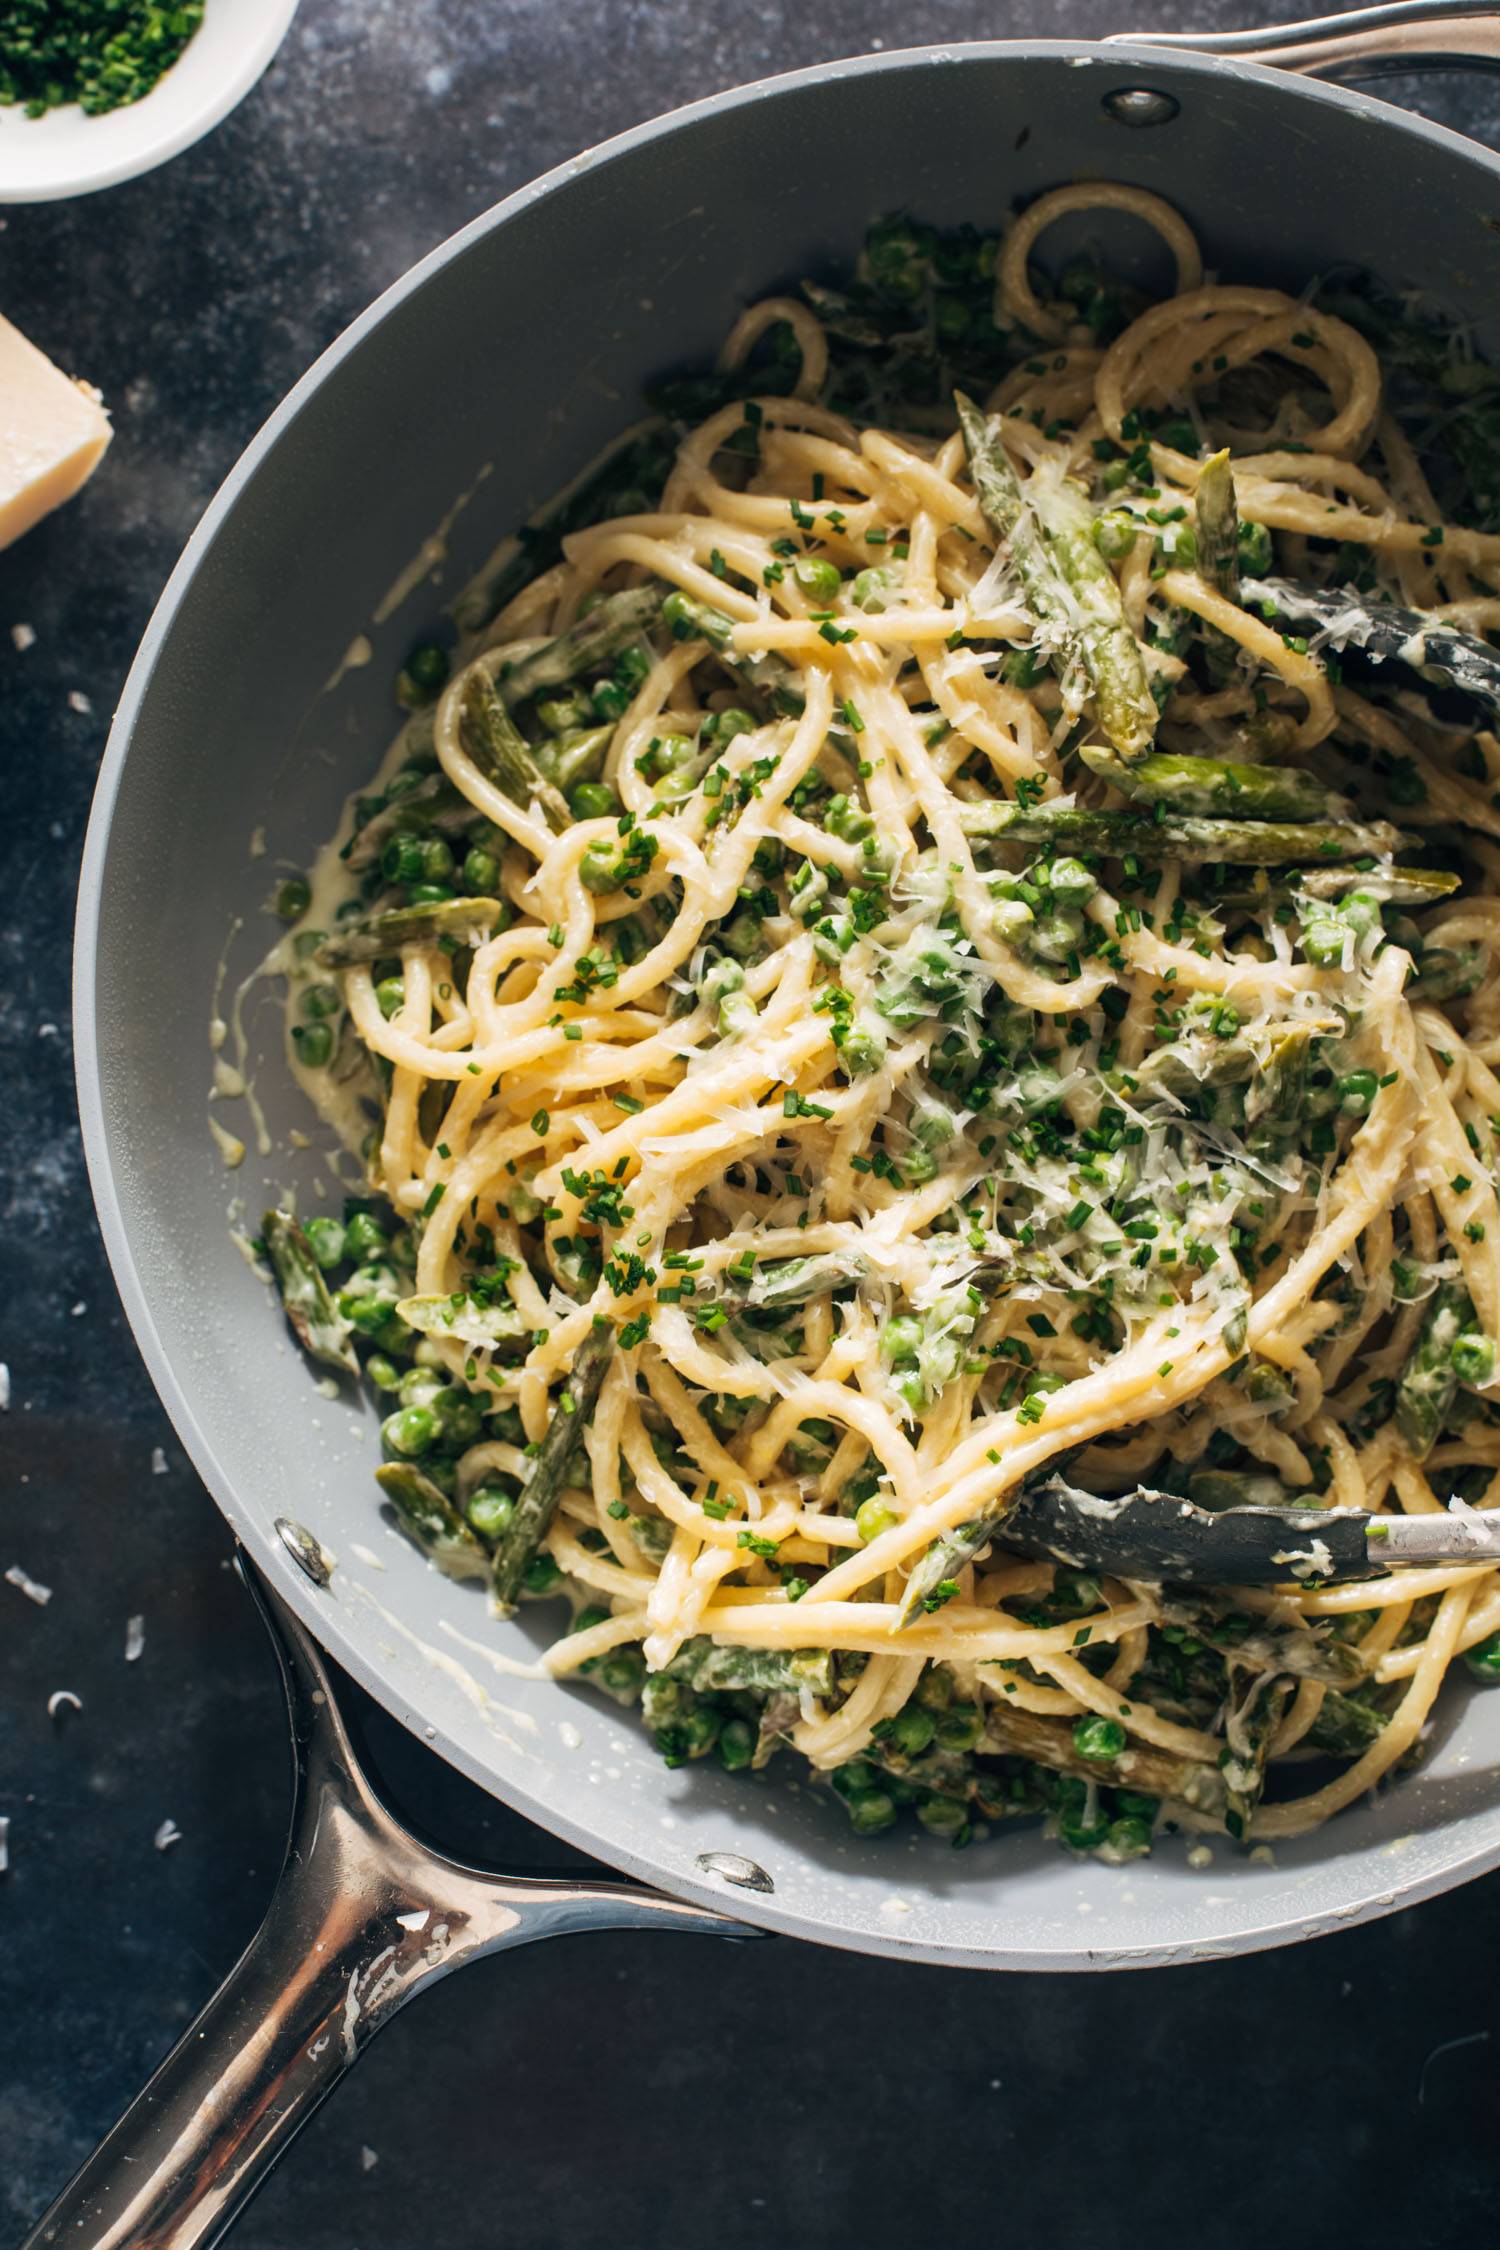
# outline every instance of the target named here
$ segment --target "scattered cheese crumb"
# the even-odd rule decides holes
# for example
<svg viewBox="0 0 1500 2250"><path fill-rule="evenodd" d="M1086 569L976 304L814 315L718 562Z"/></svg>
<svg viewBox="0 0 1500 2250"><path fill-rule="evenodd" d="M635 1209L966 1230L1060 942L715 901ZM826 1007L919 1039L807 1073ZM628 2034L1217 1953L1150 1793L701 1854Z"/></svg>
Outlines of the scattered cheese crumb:
<svg viewBox="0 0 1500 2250"><path fill-rule="evenodd" d="M1192 1847L1187 1854L1187 1864L1197 1872L1209 1867L1213 1861L1213 1851L1208 1845L1200 1843Z"/></svg>
<svg viewBox="0 0 1500 2250"><path fill-rule="evenodd" d="M152 1449L151 1460L151 1471L153 1475L164 1475L168 1473L168 1463L163 1447L157 1446Z"/></svg>
<svg viewBox="0 0 1500 2250"><path fill-rule="evenodd" d="M8 1411L11 1401L11 1378L8 1364L0 1362L0 1411Z"/></svg>
<svg viewBox="0 0 1500 2250"><path fill-rule="evenodd" d="M1253 1846L1248 1856L1251 1863L1274 1869L1276 1862L1272 1848L1266 1844Z"/></svg>
<svg viewBox="0 0 1500 2250"><path fill-rule="evenodd" d="M360 2159L361 2169L366 2172L371 2171L378 2163L378 2154L367 2145L362 2145L360 2152Z"/></svg>
<svg viewBox="0 0 1500 2250"><path fill-rule="evenodd" d="M9 1868L9 1849L8 1842L10 1823L9 1816L0 1816L0 1874L6 1873Z"/></svg>
<svg viewBox="0 0 1500 2250"><path fill-rule="evenodd" d="M172 1819L168 1818L161 1823L155 1832L153 1841L156 1849L160 1852L164 1852L181 1839L181 1833Z"/></svg>
<svg viewBox="0 0 1500 2250"><path fill-rule="evenodd" d="M70 710L80 715L91 715L93 708L91 700L83 691L75 689L69 691L67 699Z"/></svg>
<svg viewBox="0 0 1500 2250"><path fill-rule="evenodd" d="M4 1573L6 1581L17 1588L29 1599L39 1606L45 1606L52 1599L52 1589L34 1580L20 1565L10 1565Z"/></svg>
<svg viewBox="0 0 1500 2250"><path fill-rule="evenodd" d="M129 1618L127 1622L124 1656L126 1662L134 1662L141 1656L145 1640L143 1616L136 1615Z"/></svg>
<svg viewBox="0 0 1500 2250"><path fill-rule="evenodd" d="M35 644L37 637L35 630L29 623L22 622L11 626L11 639L17 653L24 653Z"/></svg>
<svg viewBox="0 0 1500 2250"><path fill-rule="evenodd" d="M62 1710L69 1707L76 1711L83 1708L81 1698L71 1690L56 1690L49 1696L46 1707L49 1718L57 1719Z"/></svg>
<svg viewBox="0 0 1500 2250"><path fill-rule="evenodd" d="M414 1909L397 1915L396 1919L399 1926L411 1932L417 1932L424 1928L430 1918L430 1909Z"/></svg>
<svg viewBox="0 0 1500 2250"><path fill-rule="evenodd" d="M83 1317L87 1311L86 1301L81 1300L74 1303L70 1309L70 1316L74 1318Z"/></svg>

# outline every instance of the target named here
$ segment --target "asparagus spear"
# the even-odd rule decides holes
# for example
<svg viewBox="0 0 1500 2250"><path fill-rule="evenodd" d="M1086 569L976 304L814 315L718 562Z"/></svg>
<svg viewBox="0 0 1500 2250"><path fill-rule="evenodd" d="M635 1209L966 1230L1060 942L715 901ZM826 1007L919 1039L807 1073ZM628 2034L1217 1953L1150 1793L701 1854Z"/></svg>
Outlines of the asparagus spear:
<svg viewBox="0 0 1500 2250"><path fill-rule="evenodd" d="M559 834L570 824L572 814L565 798L544 772L497 690L479 666L475 668L464 687L461 710L465 725L465 746L477 767L490 781L523 808L538 805L550 829Z"/></svg>
<svg viewBox="0 0 1500 2250"><path fill-rule="evenodd" d="M1264 913L1282 906L1295 907L1297 894L1323 902L1338 902L1355 889L1373 896L1380 904L1406 907L1431 905L1461 889L1462 878L1440 870L1399 866L1371 871L1340 865L1289 870L1278 880L1260 870L1244 873L1205 893L1205 903L1215 911L1228 910Z"/></svg>
<svg viewBox="0 0 1500 2250"><path fill-rule="evenodd" d="M501 665L495 682L506 705L513 706L600 668L660 618L661 589L649 585L608 595L590 612L558 636L509 666Z"/></svg>
<svg viewBox="0 0 1500 2250"><path fill-rule="evenodd" d="M1368 893L1384 904L1407 906L1429 905L1460 890L1461 878L1456 874L1425 868L1394 867L1368 873L1336 868L1312 868L1299 871L1289 879L1295 888L1319 900L1337 900L1355 889Z"/></svg>
<svg viewBox="0 0 1500 2250"><path fill-rule="evenodd" d="M1199 571L1204 579L1232 600L1239 600L1238 530L1239 522L1229 451L1226 447L1202 465L1194 497Z"/></svg>
<svg viewBox="0 0 1500 2250"><path fill-rule="evenodd" d="M1433 1292L1417 1340L1398 1378L1394 1418L1403 1441L1416 1460L1424 1459L1432 1447L1459 1388L1460 1376L1454 1362L1459 1339L1474 1327L1474 1309L1467 1291L1459 1284L1442 1284Z"/></svg>
<svg viewBox="0 0 1500 2250"><path fill-rule="evenodd" d="M1306 1738L1310 1744L1333 1755L1357 1757L1377 1739L1387 1723L1385 1714L1363 1701L1330 1687L1326 1690L1318 1714Z"/></svg>
<svg viewBox="0 0 1500 2250"><path fill-rule="evenodd" d="M427 906L393 909L343 926L320 944L314 957L321 967L338 968L398 953L404 945L415 942L435 943L447 939L470 945L485 942L508 918L508 909L497 899L480 897L446 900Z"/></svg>
<svg viewBox="0 0 1500 2250"><path fill-rule="evenodd" d="M1244 604L1266 607L1285 620L1317 626L1336 649L1354 648L1375 664L1396 661L1433 686L1462 691L1494 714L1500 715L1500 654L1483 641L1432 621L1422 612L1368 599L1347 588L1330 589L1279 579L1246 580L1241 591Z"/></svg>
<svg viewBox="0 0 1500 2250"><path fill-rule="evenodd" d="M832 1252L773 1262L746 1274L727 1269L720 1276L720 1290L750 1309L778 1309L803 1304L827 1292L857 1284L868 1272L867 1260L855 1252Z"/></svg>
<svg viewBox="0 0 1500 2250"><path fill-rule="evenodd" d="M1079 752L1085 764L1128 796L1150 807L1161 806L1171 813L1193 817L1302 822L1336 821L1348 813L1345 802L1322 787L1315 778L1300 768L1240 763L1178 753L1151 751L1130 764L1097 746L1084 745Z"/></svg>
<svg viewBox="0 0 1500 2250"><path fill-rule="evenodd" d="M1100 1779L1099 1763L1080 1754L1073 1744L1073 1723L1012 1708L1000 1700L987 1705L982 1752L1021 1757L1048 1768L1094 1782ZM1210 1816L1222 1815L1226 1795L1224 1779L1218 1767L1194 1763L1132 1741L1110 1777L1144 1793L1187 1804ZM981 1791L984 1786L983 1775L976 1778Z"/></svg>
<svg viewBox="0 0 1500 2250"><path fill-rule="evenodd" d="M555 1514L582 1431L595 1405L616 1341L616 1330L606 1321L599 1318L578 1349L568 1377L494 1557L492 1587L496 1607L501 1616L513 1613L525 1574Z"/></svg>
<svg viewBox="0 0 1500 2250"><path fill-rule="evenodd" d="M486 1577L490 1565L484 1544L437 1485L412 1464L388 1462L376 1471L376 1478L404 1530L445 1576L459 1581Z"/></svg>
<svg viewBox="0 0 1500 2250"><path fill-rule="evenodd" d="M702 1635L689 1639L663 1669L667 1677L683 1681L698 1692L729 1691L799 1695L804 1687L823 1699L833 1693L835 1684L832 1652L818 1649L788 1651L721 1646Z"/></svg>
<svg viewBox="0 0 1500 2250"><path fill-rule="evenodd" d="M735 621L724 612L677 589L667 597L661 608L662 619L678 642L701 638L709 643L726 667L769 701L772 709L782 716L801 716L805 700L795 683L795 674L782 658L770 651L757 655L743 655L729 645Z"/></svg>
<svg viewBox="0 0 1500 2250"><path fill-rule="evenodd" d="M376 862L390 836L413 826L450 834L460 832L475 820L475 809L440 772L423 775L412 787L389 801L362 823L339 855L352 868L363 868Z"/></svg>
<svg viewBox="0 0 1500 2250"><path fill-rule="evenodd" d="M957 391L955 399L976 498L998 540L1007 547L1039 623L1054 630L1079 658L1092 685L1101 725L1121 757L1132 761L1149 749L1159 717L1138 644L1126 618L1115 577L1094 542L1094 512L1078 490L1060 483L1033 497L1040 535L1033 527L1022 491L998 435L971 399Z"/></svg>
<svg viewBox="0 0 1500 2250"><path fill-rule="evenodd" d="M1226 1788L1224 1823L1229 1835L1238 1841L1245 1841L1264 1788L1266 1765L1272 1741L1295 1686L1294 1680L1264 1672L1253 1674L1231 1698L1225 1713L1226 1748L1219 1761Z"/></svg>
<svg viewBox="0 0 1500 2250"><path fill-rule="evenodd" d="M351 1328L336 1308L305 1233L290 1214L274 1209L264 1214L263 1235L290 1326L304 1349L312 1357L347 1374L358 1375L358 1362L350 1342Z"/></svg>
<svg viewBox="0 0 1500 2250"><path fill-rule="evenodd" d="M1154 818L1140 811L1099 811L1049 801L1029 808L997 800L963 805L960 815L963 831L973 839L1006 839L1029 846L1152 860L1172 859L1191 864L1212 863L1275 865L1384 856L1406 840L1384 823L1361 824L1342 820L1300 824L1202 818L1175 814Z"/></svg>

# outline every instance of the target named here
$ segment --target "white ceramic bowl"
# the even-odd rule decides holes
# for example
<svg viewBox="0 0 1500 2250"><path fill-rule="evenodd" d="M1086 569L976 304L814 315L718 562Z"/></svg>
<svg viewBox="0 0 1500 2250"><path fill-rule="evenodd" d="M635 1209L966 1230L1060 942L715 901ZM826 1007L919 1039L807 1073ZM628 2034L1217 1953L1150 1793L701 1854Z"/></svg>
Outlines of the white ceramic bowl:
<svg viewBox="0 0 1500 2250"><path fill-rule="evenodd" d="M202 24L179 60L143 99L102 115L88 116L74 103L32 119L18 106L0 107L0 203L43 201L94 192L151 170L197 141L235 107L261 76L289 28L298 0L207 0Z"/></svg>

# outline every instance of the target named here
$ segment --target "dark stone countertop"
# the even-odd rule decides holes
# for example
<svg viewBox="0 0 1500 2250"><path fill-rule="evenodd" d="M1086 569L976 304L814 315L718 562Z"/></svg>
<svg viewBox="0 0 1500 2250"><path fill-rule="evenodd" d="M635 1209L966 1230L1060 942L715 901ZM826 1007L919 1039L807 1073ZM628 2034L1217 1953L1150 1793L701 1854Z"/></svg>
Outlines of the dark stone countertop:
<svg viewBox="0 0 1500 2250"><path fill-rule="evenodd" d="M96 198L0 214L0 306L44 347L100 384L116 411L116 446L88 495L0 558L0 751L9 780L0 845L0 1351L14 1386L0 1429L0 1555L56 1590L45 1609L0 1583L0 1809L10 1817L10 1871L0 1882L0 2229L17 2236L107 2128L228 1967L261 1913L281 1851L287 1775L273 1662L229 1561L229 1540L152 1395L116 1302L93 1222L74 1111L68 1019L68 940L81 837L109 712L167 569L239 449L313 356L409 262L490 202L581 146L713 89L828 56L984 32L1101 33L1121 20L1106 0L974 14L955 0L776 0L745 12L653 0L308 0L261 87L205 142L158 173ZM741 2246L1057 2239L1084 2250L1180 2231L1203 2243L1456 2243L1493 2218L1500 2067L1492 1944L1500 1945L1500 1877L1297 1951L1139 1978L983 1978L773 1944L738 1949L606 1935L488 1962L420 1999L319 2116L238 2230L244 2250L376 2250L438 2237L452 2250ZM524 1869L567 1856L376 1717L371 1736L390 1788L458 1849ZM1481 137L1500 140L1500 94L1449 78L1394 90ZM1143 15L1272 20L1273 7L1175 1ZM129 1616L144 1618L144 1651L124 1662ZM46 1715L56 1688L81 1695L83 1710Z"/></svg>

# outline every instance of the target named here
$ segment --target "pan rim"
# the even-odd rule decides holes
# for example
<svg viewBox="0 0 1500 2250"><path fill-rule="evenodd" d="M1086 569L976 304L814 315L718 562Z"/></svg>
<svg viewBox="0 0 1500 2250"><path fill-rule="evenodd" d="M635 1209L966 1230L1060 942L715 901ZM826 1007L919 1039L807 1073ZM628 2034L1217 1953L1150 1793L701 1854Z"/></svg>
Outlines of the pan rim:
<svg viewBox="0 0 1500 2250"><path fill-rule="evenodd" d="M1243 1925L1193 1940L1152 1939L1106 1950L1062 1941L1013 1950L1001 1943L950 1945L808 1915L770 1895L727 1891L707 1878L600 1836L519 1784L504 1784L461 1741L425 1719L289 1557L266 1545L195 1411L158 1331L116 1191L96 1020L99 923L114 817L136 724L186 595L260 467L330 377L416 292L475 243L590 171L715 115L819 85L832 78L1035 60L1261 84L1289 101L1345 109L1500 177L1500 157L1456 131L1352 89L1296 78L1255 62L1123 42L1023 39L928 44L811 65L711 94L650 119L573 156L478 214L400 275L320 353L244 448L195 526L152 611L117 704L95 788L80 867L72 985L75 1079L90 1188L111 1272L148 1374L200 1478L233 1531L321 1647L390 1714L458 1770L542 1829L654 1889L771 1931L840 1949L952 1967L1053 1972L1167 1966L1262 1951L1380 1917L1444 1892L1500 1865L1500 1818L1493 1841L1445 1855L1418 1877L1380 1876L1378 1852L1345 1901L1299 1916L1291 1899L1245 1907Z"/></svg>

